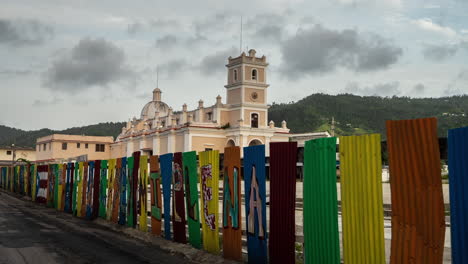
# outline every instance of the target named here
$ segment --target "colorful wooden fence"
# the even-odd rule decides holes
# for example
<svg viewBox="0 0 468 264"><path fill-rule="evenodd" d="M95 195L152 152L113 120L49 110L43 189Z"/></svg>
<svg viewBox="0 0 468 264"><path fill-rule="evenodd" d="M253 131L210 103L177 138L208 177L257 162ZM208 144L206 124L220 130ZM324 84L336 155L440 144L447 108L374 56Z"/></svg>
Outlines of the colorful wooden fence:
<svg viewBox="0 0 468 264"><path fill-rule="evenodd" d="M466 231L466 224L468 221L468 193L466 189L468 182L468 127L453 129L448 131L448 152L450 179L450 209L451 231L452 263L459 264L468 263L468 234Z"/></svg>
<svg viewBox="0 0 468 264"><path fill-rule="evenodd" d="M404 263L442 263L445 231L445 219L441 180L441 172L440 157L437 133L437 122L435 118L395 121L387 121L387 131L389 158L392 205L392 240L390 262L395 264Z"/></svg>
<svg viewBox="0 0 468 264"><path fill-rule="evenodd" d="M294 263L296 259L296 213L297 145L293 142L269 144L269 186L266 180L265 145L243 148L243 162L240 147L227 147L221 168L219 151L206 151L198 153L198 164L196 151L147 157L135 152L132 156L109 160L43 165L34 164L0 168L0 188L28 196L34 201L86 219L102 218L147 232L160 236L164 228L164 237L182 243L188 242L194 247L216 254L221 252L219 230L221 224L223 254L225 258L242 261L242 232L244 228L247 242L247 258L249 263ZM307 141L304 148L303 195L304 263L385 263L382 196L380 134L340 137L340 173L343 259L340 258L340 238L336 175L336 138L324 138ZM424 119L387 122L387 131L392 199L392 216L391 263L441 263L444 250L445 221L440 172L440 160L436 129L436 119ZM468 259L468 236L464 226L467 220L468 198L465 198L468 173L468 127L448 131L449 150L452 256L453 263L466 263ZM222 172L222 193L220 193L220 168ZM152 205L147 208L148 194ZM242 177L244 181L244 195L242 195ZM270 199L267 213L267 192ZM148 211L152 221L147 222Z"/></svg>
<svg viewBox="0 0 468 264"><path fill-rule="evenodd" d="M380 135L375 134L371 135L340 137L340 158L342 210L343 248L343 258L346 263L354 263L358 264L363 263L385 263L385 249L382 193L382 184L381 180L382 168L380 141Z"/></svg>
<svg viewBox="0 0 468 264"><path fill-rule="evenodd" d="M341 263L340 256L340 247L338 221L338 207L336 183L336 138L322 138L305 142L304 155L303 210L304 245L305 257L305 263L324 263L337 264Z"/></svg>
<svg viewBox="0 0 468 264"><path fill-rule="evenodd" d="M297 151L297 142L279 142L270 144L270 214L269 251L270 263L276 263L280 264L295 263L295 214L296 192L296 173Z"/></svg>

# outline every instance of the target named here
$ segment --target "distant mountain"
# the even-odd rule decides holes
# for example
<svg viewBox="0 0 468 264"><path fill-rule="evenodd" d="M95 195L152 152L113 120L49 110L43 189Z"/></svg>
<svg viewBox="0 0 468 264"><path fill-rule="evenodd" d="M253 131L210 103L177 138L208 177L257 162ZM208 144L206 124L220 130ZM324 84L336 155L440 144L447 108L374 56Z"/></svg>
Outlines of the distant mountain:
<svg viewBox="0 0 468 264"><path fill-rule="evenodd" d="M287 120L287 125L293 133L320 131L330 131L331 118L335 118L335 135L347 135L369 133L381 133L384 139L386 134L385 121L390 120L410 119L428 117L438 117L438 131L439 137L446 137L448 129L457 127L468 126L468 95L437 98L382 97L372 96L359 96L348 94L333 95L321 94L313 94L299 101L285 104L273 104L269 110L269 119L274 121L278 127L282 120Z"/></svg>
<svg viewBox="0 0 468 264"><path fill-rule="evenodd" d="M108 122L92 125L80 127L75 127L63 130L57 130L43 129L31 131L27 131L0 125L0 146L11 146L11 144L15 144L16 146L31 147L35 147L36 139L40 137L46 136L52 134L66 134L77 135L100 136L113 136L115 139L121 131L121 128L127 124L124 122Z"/></svg>
<svg viewBox="0 0 468 264"><path fill-rule="evenodd" d="M275 121L276 126L280 126L282 120L286 120L291 132L296 133L322 131L330 131L331 118L335 118L335 135L347 135L369 133L381 133L385 140L385 120L409 119L427 117L438 117L438 132L440 137L446 137L448 129L457 127L468 126L468 96L457 96L437 98L380 97L374 96L359 96L348 94L333 95L321 94L313 94L299 101L285 104L279 104L273 103L269 110L269 119ZM18 146L34 147L37 138L55 133L97 136L110 136L117 137L126 122L109 122L57 131L46 129L27 131L0 125L0 146L10 145L14 143Z"/></svg>

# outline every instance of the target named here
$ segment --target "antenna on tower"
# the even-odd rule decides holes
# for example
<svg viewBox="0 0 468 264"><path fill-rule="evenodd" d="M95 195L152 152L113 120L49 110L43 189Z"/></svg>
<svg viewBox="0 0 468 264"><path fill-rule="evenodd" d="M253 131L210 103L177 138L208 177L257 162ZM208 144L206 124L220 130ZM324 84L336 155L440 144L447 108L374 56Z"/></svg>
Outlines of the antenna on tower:
<svg viewBox="0 0 468 264"><path fill-rule="evenodd" d="M242 43L243 27L242 29L243 25L241 24L243 24L242 20L242 16L241 15L240 28L240 52L238 53L242 53Z"/></svg>
<svg viewBox="0 0 468 264"><path fill-rule="evenodd" d="M159 68L160 67L156 66L156 78L157 76L156 81L156 88L159 88Z"/></svg>

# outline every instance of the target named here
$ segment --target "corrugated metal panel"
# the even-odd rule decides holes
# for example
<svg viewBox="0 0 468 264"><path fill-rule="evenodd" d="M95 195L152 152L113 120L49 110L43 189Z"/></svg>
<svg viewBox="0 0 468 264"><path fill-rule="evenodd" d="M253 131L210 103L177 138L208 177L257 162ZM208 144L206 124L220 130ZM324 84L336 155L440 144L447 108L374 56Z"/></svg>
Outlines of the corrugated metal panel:
<svg viewBox="0 0 468 264"><path fill-rule="evenodd" d="M130 218L131 216L131 227L135 228L137 223L137 214L138 202L137 204L138 198L137 200L138 194L138 180L140 164L140 158L141 154L140 151L137 151L133 153L134 163L131 182L131 196L132 208Z"/></svg>
<svg viewBox="0 0 468 264"><path fill-rule="evenodd" d="M381 146L379 134L357 136L340 137L340 154L342 217L343 239L343 258L345 263L351 264L355 263L359 264L366 263L385 263L385 247L383 231L383 213L382 190L381 175L382 171L381 166Z"/></svg>
<svg viewBox="0 0 468 264"><path fill-rule="evenodd" d="M168 153L160 156L161 173L163 189L163 195L164 217L164 230L166 239L171 240L171 232L170 228L171 214L170 210L172 209L170 205L171 201L171 189L172 171L172 167L173 153Z"/></svg>
<svg viewBox="0 0 468 264"><path fill-rule="evenodd" d="M201 208L202 208L201 218L203 237L203 244L206 251L213 253L218 254L220 250L219 241L219 228L218 224L219 212L218 206L219 196L219 151L215 150L216 151L205 151L199 153L200 171Z"/></svg>
<svg viewBox="0 0 468 264"><path fill-rule="evenodd" d="M297 142L276 142L270 144L270 210L269 253L270 263L295 263L295 213L296 191L296 171L297 149Z"/></svg>
<svg viewBox="0 0 468 264"><path fill-rule="evenodd" d="M243 162L244 168L245 199L246 215L247 242L248 252L248 259L249 263L267 263L267 236L266 213L266 188L265 165L265 145L258 145L256 146L244 147L244 158Z"/></svg>
<svg viewBox="0 0 468 264"><path fill-rule="evenodd" d="M123 157L122 160L122 168L120 174L120 196L119 211L119 215L118 224L120 225L124 225L126 224L127 214L127 200L128 202L127 193L128 178L127 169L127 157Z"/></svg>
<svg viewBox="0 0 468 264"><path fill-rule="evenodd" d="M38 192L37 190L36 202L39 203L46 203L47 199L47 188L48 182L47 184L48 176L48 165L39 165L37 169L38 187L37 185Z"/></svg>
<svg viewBox="0 0 468 264"><path fill-rule="evenodd" d="M72 199L72 213L73 215L77 215L78 194L79 186L79 178L80 172L79 174L80 168L79 170L80 164L79 162L76 162L74 168L73 184Z"/></svg>
<svg viewBox="0 0 468 264"><path fill-rule="evenodd" d="M152 234L160 236L161 234L162 206L161 195L161 176L160 172L159 161L158 162L159 156L150 156L150 177L151 199L151 230Z"/></svg>
<svg viewBox="0 0 468 264"><path fill-rule="evenodd" d="M148 230L147 217L147 196L148 174L148 157L144 155L140 157L140 162L139 185L139 200L140 208L139 229L142 231L147 232Z"/></svg>
<svg viewBox="0 0 468 264"><path fill-rule="evenodd" d="M200 219L199 202L198 181L197 158L195 151L183 152L183 160L185 184L186 195L187 219L187 223L189 231L189 240L190 244L196 248L201 248L202 245L200 227Z"/></svg>
<svg viewBox="0 0 468 264"><path fill-rule="evenodd" d="M89 161L88 164L88 176L87 180L88 184L87 183L86 198L86 209L85 213L86 219L90 220L92 217L93 202L94 182L94 161Z"/></svg>
<svg viewBox="0 0 468 264"><path fill-rule="evenodd" d="M457 264L461 264L468 263L468 234L465 230L468 222L468 194L466 190L468 182L468 127L453 129L448 131L448 163L450 175L450 209L451 231L451 235L452 263Z"/></svg>
<svg viewBox="0 0 468 264"><path fill-rule="evenodd" d="M103 160L100 165L101 169L100 178L100 190L99 194L100 196L99 217L106 219L107 199L108 178L107 168L108 164L108 160Z"/></svg>
<svg viewBox="0 0 468 264"><path fill-rule="evenodd" d="M59 185L60 183L61 188L59 192L60 200L60 204L59 209L60 211L64 211L65 204L66 186L66 182L67 164L65 163L63 164L61 164L61 169L60 167L61 172L60 174L61 176L60 181Z"/></svg>
<svg viewBox="0 0 468 264"><path fill-rule="evenodd" d="M127 219L126 220L127 226L132 227L133 227L133 207L134 207L132 198L133 178L134 161L134 157L132 156L127 158L127 176L128 180L127 185L127 210L126 215Z"/></svg>
<svg viewBox="0 0 468 264"><path fill-rule="evenodd" d="M336 138L324 138L306 141L304 151L304 178L303 187L304 241L305 263L340 263L340 247L338 223L337 191L336 186Z"/></svg>
<svg viewBox="0 0 468 264"><path fill-rule="evenodd" d="M172 177L173 187L173 199L172 204L173 208L172 220L173 224L174 240L176 242L182 243L186 243L186 238L185 221L186 223L185 214L184 184L183 174L182 167L182 152L174 153L173 160L173 173Z"/></svg>
<svg viewBox="0 0 468 264"><path fill-rule="evenodd" d="M87 198L88 178L88 172L89 174L88 167L88 162L83 162L83 166L82 187L82 191L81 210L81 217L85 217L86 216Z"/></svg>
<svg viewBox="0 0 468 264"><path fill-rule="evenodd" d="M37 195L37 166L32 164L30 168L31 176L32 180L31 185L31 197L33 202L35 202Z"/></svg>
<svg viewBox="0 0 468 264"><path fill-rule="evenodd" d="M240 148L236 146L232 147L228 147L224 149L224 171L223 178L224 182L223 187L223 254L224 258L240 261L242 260L242 243L241 239L242 235L241 198L241 179L240 170L241 166L240 155Z"/></svg>
<svg viewBox="0 0 468 264"><path fill-rule="evenodd" d="M112 218L113 206L114 206L113 202L114 192L115 170L116 164L116 159L109 159L108 162L107 185L108 183L107 198L107 202L106 207L107 205L106 214L106 220L110 221Z"/></svg>
<svg viewBox="0 0 468 264"><path fill-rule="evenodd" d="M433 118L411 120L387 121L387 132L389 156L392 203L392 241L390 262L395 264L406 263L442 263L445 229L444 208L442 190L439 146L437 136L437 120Z"/></svg>
<svg viewBox="0 0 468 264"><path fill-rule="evenodd" d="M122 168L122 158L117 158L115 164L115 169L113 173L112 184L112 199L107 202L112 202L111 221L114 223L118 223L119 214L120 206L120 185L121 187L120 180L120 175Z"/></svg>
<svg viewBox="0 0 468 264"><path fill-rule="evenodd" d="M97 159L94 163L94 175L93 192L92 197L93 201L93 205L91 219L95 219L98 217L99 211L99 203L100 185L101 165L101 161Z"/></svg>

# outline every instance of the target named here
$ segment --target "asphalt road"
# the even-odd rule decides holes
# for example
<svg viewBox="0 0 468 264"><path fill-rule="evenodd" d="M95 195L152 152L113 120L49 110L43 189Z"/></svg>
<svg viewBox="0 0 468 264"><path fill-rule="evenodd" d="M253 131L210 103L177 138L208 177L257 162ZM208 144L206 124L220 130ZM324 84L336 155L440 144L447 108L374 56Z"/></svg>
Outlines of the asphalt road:
<svg viewBox="0 0 468 264"><path fill-rule="evenodd" d="M34 204L29 201L24 201L4 192L0 192L0 263L107 263L189 263L187 259L178 255L172 255L148 243L128 237L123 234L92 222L74 217L68 214L57 212L53 209Z"/></svg>

